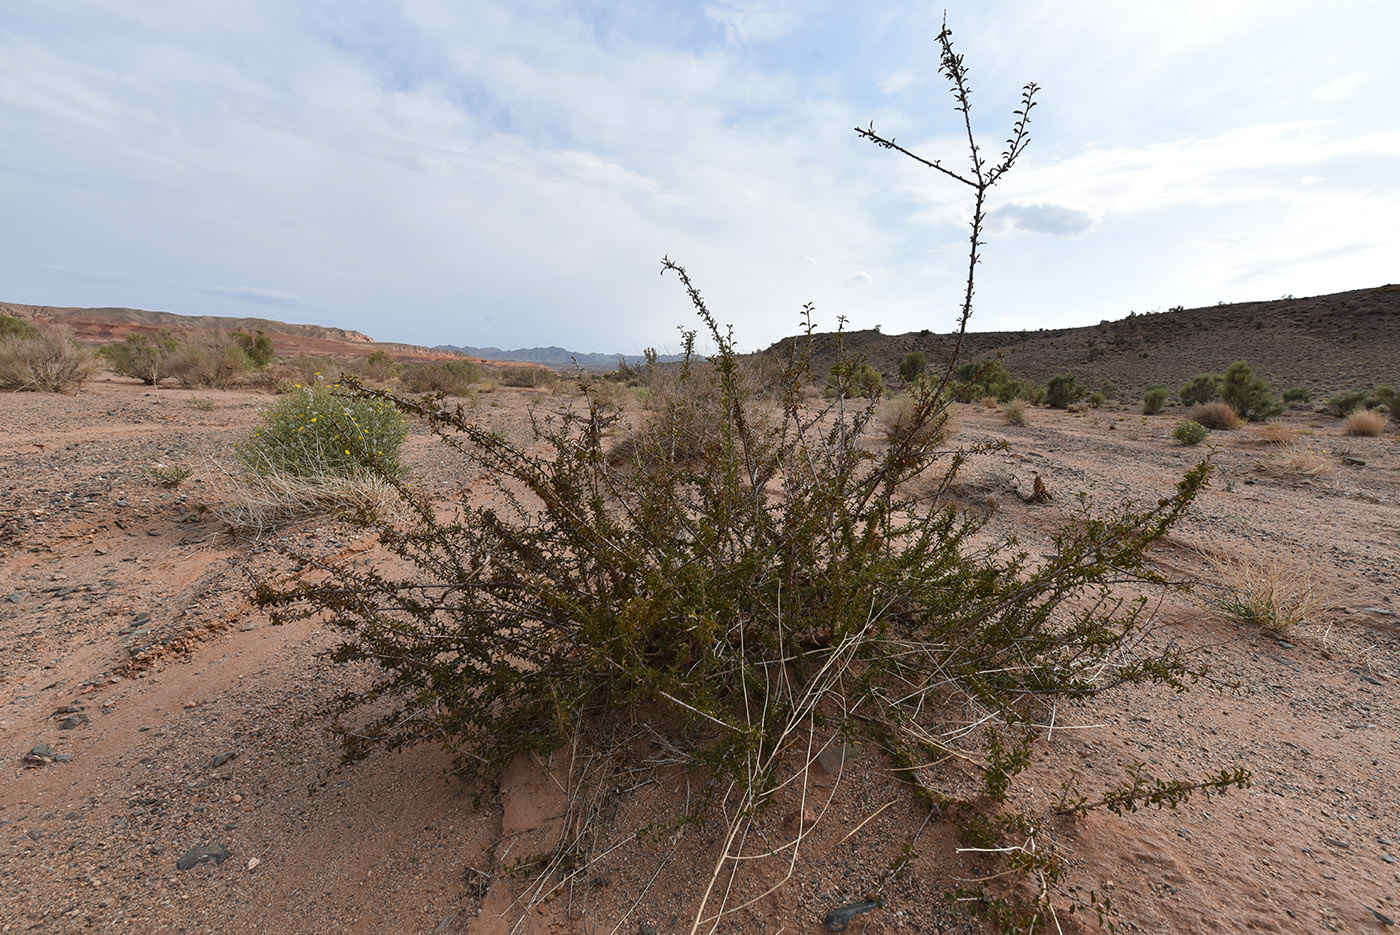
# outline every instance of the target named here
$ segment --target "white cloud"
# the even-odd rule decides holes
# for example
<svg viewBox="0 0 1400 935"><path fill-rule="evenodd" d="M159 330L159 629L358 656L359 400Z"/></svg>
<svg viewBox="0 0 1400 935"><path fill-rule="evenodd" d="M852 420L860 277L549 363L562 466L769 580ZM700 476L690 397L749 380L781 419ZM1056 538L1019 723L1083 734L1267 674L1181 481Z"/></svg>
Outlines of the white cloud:
<svg viewBox="0 0 1400 935"><path fill-rule="evenodd" d="M723 26L729 42L737 44L772 41L788 35L797 25L801 6L794 2L767 2L763 0L721 0L715 3L705 5L704 12L707 17Z"/></svg>

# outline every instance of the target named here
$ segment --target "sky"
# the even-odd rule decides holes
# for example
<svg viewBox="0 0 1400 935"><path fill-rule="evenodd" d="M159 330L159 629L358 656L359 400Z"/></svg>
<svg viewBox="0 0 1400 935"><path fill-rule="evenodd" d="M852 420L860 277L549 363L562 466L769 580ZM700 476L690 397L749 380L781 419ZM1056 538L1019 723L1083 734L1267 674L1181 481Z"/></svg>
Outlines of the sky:
<svg viewBox="0 0 1400 935"><path fill-rule="evenodd" d="M952 329L966 276L970 189L852 132L865 125L957 170L968 163L965 133L937 64L942 5L775 0L551 2L547 0L3 0L0 40L0 300L61 306L126 306L204 315L253 316L354 328L379 340L512 348L556 344L578 351L620 353L679 347L678 329L698 324L676 277L659 275L663 255L681 263L745 351L796 332L806 302L820 328ZM1156 309L1342 291L1400 280L1399 3L1278 0L947 0L946 18L971 74L973 126L987 152L1000 153L1026 81L1040 85L1025 156L991 193L971 329L1006 330L1077 326Z"/></svg>

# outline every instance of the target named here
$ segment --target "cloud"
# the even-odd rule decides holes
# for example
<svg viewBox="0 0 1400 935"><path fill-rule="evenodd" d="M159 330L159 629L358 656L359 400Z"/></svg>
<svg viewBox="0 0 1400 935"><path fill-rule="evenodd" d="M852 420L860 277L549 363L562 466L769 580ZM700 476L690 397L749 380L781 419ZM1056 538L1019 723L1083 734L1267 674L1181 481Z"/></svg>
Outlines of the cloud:
<svg viewBox="0 0 1400 935"><path fill-rule="evenodd" d="M873 282L873 276L865 270L857 270L850 274L848 278L849 281L860 282Z"/></svg>
<svg viewBox="0 0 1400 935"><path fill-rule="evenodd" d="M276 290L247 286L222 286L212 285L198 287L201 291L242 301L271 306L289 307L302 305L302 300L296 295Z"/></svg>
<svg viewBox="0 0 1400 935"><path fill-rule="evenodd" d="M1352 96L1365 83L1365 75L1359 71L1334 78L1314 89L1311 96L1315 100L1325 103L1336 103Z"/></svg>
<svg viewBox="0 0 1400 935"><path fill-rule="evenodd" d="M1062 204L1010 202L995 209L988 214L989 223L1002 226L1005 230L1018 229L1034 232L1066 236L1081 234L1091 230L1099 219L1092 212L1076 209Z"/></svg>
<svg viewBox="0 0 1400 935"><path fill-rule="evenodd" d="M797 4L789 2L772 3L761 0L720 0L720 2L706 5L703 11L708 18L724 27L727 40L733 44L741 44L772 41L786 36L793 31L799 21Z"/></svg>

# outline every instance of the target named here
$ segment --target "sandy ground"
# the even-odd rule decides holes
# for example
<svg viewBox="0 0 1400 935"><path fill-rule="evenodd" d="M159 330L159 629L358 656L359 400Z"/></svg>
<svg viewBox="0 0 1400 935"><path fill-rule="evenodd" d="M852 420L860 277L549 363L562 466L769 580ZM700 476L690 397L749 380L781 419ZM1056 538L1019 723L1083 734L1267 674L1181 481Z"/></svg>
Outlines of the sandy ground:
<svg viewBox="0 0 1400 935"><path fill-rule="evenodd" d="M586 747L559 753L549 774L522 760L486 789L444 780L445 754L431 748L379 755L341 770L321 713L327 701L361 675L322 660L334 637L311 623L274 627L248 608L245 574L294 574L277 553L232 540L213 514L233 494L219 466L270 399L250 393L161 390L107 380L74 397L0 395L0 668L0 931L476 933L517 932L684 933L714 867L722 825L681 832L671 823L704 782L670 762L641 719L606 729L649 767L630 774ZM1400 724L1394 700L1400 659L1400 450L1396 437L1343 439L1336 419L1291 414L1304 443L1351 458L1320 477L1278 476L1256 467L1275 450L1249 428L1212 434L1220 475L1155 557L1169 574L1200 575L1199 547L1284 556L1332 585L1331 608L1283 637L1223 618L1189 595L1174 595L1155 610L1164 637L1182 641L1213 666L1213 679L1184 694L1134 690L1061 709L1016 797L1021 808L1044 817L1039 844L1058 853L1071 871L1066 885L1111 898L1120 932L1383 931L1400 918ZM718 932L819 932L828 911L874 891L917 833L912 865L883 889L887 905L851 921L849 932L983 931L985 922L948 904L942 894L997 867L984 857L960 853L953 821L927 817L875 751L857 749L812 770L805 796L763 817L745 851L754 854L806 831L801 853L745 862L737 877L721 876L730 908ZM962 439L1008 438L1010 450L978 457L966 470L965 498L1035 549L1085 494L1095 503L1156 499L1202 452L1170 441L1175 415L1145 418L1126 408L1075 414L1033 410L1029 427L1006 427L995 413L969 407L961 414ZM1223 767L1250 767L1254 787L1170 811L1049 817L1062 779L1074 773L1092 798L1138 760L1162 778L1200 778ZM563 833L586 835L591 859L545 900L523 871ZM353 529L324 519L288 530L286 543L327 558L348 558L374 547ZM431 438L415 433L406 453L418 476L446 496L465 481ZM482 401L506 432L523 433L530 391L500 391ZM160 463L189 465L194 475L175 490L159 485L149 471ZM1013 493L1040 473L1055 500L1026 505ZM218 844L229 856L177 870L191 849ZM43 743L62 760L28 768L21 758ZM1065 931L1100 929L1093 914L1059 919Z"/></svg>

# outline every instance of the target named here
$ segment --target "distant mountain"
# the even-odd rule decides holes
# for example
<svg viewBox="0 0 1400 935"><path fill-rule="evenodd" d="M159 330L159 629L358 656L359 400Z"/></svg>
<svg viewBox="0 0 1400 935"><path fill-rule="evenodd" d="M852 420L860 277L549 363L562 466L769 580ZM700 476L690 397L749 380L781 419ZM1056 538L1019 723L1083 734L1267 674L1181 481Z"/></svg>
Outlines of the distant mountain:
<svg viewBox="0 0 1400 935"><path fill-rule="evenodd" d="M630 355L574 352L558 346L540 347L505 350L495 347L480 347L445 345L436 345L435 350L456 352L485 360L536 363L555 369L567 370L577 366L586 370L611 370L616 368L620 359L631 364L640 364L646 359L641 355ZM659 362L671 362L683 359L683 355L658 355Z"/></svg>

